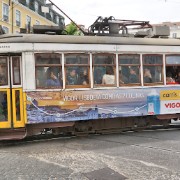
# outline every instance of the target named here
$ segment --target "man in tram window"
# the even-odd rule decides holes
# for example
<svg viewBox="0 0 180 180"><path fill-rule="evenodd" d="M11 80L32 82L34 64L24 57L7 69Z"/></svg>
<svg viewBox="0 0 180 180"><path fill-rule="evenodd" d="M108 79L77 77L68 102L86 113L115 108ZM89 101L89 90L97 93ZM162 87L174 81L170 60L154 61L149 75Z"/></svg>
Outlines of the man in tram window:
<svg viewBox="0 0 180 180"><path fill-rule="evenodd" d="M70 69L69 74L67 77L67 85L78 85L78 79L77 70L75 69Z"/></svg>
<svg viewBox="0 0 180 180"><path fill-rule="evenodd" d="M94 75L94 83L97 84L102 84L102 78L104 73L101 71L103 71L101 67L101 70L100 68L96 68L95 66Z"/></svg>
<svg viewBox="0 0 180 180"><path fill-rule="evenodd" d="M5 85L6 83L6 78L4 70L1 64L0 66L0 85Z"/></svg>
<svg viewBox="0 0 180 180"><path fill-rule="evenodd" d="M130 71L129 79L129 83L139 83L139 79L137 75L137 73L135 67L131 67L129 73Z"/></svg>
<svg viewBox="0 0 180 180"><path fill-rule="evenodd" d="M79 84L82 85L88 85L89 83L88 70L87 68L82 68L80 72L79 80Z"/></svg>
<svg viewBox="0 0 180 180"><path fill-rule="evenodd" d="M120 86L122 84L128 84L128 78L125 76L124 75L120 69L119 74L119 82Z"/></svg>
<svg viewBox="0 0 180 180"><path fill-rule="evenodd" d="M56 87L54 86L58 87L62 87L62 85L61 85L59 80L57 76L55 75L54 70L52 67L49 67L47 70L47 75L46 86L49 87Z"/></svg>

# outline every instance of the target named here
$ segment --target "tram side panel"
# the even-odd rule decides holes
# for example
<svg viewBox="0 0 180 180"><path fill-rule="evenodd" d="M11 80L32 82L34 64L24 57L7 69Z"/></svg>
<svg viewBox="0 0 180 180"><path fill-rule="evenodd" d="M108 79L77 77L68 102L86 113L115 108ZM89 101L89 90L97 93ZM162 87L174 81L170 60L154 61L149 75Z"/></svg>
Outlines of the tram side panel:
<svg viewBox="0 0 180 180"><path fill-rule="evenodd" d="M180 104L179 100L180 98L180 88L176 87L161 87L163 88L129 89L99 90L77 91L66 91L46 92L48 91L28 92L26 93L27 99L27 124L36 123L63 122L76 121L98 119L125 117L141 116L154 115L175 114L179 112Z"/></svg>

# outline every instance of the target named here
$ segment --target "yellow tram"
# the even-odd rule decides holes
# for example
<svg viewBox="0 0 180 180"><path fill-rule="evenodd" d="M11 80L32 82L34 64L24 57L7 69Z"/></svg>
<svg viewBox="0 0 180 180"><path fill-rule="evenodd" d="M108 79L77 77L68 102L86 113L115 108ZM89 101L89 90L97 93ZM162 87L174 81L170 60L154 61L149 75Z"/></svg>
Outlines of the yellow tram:
<svg viewBox="0 0 180 180"><path fill-rule="evenodd" d="M94 133L104 131L120 129L133 129L139 127L146 127L156 124L168 124L169 120L179 118L180 109L180 80L179 76L180 68L180 39L145 38L123 37L89 36L48 35L26 34L20 34L18 35L0 35L0 139L21 139L27 136L34 135L46 128L53 129L53 133L72 132L81 132Z"/></svg>

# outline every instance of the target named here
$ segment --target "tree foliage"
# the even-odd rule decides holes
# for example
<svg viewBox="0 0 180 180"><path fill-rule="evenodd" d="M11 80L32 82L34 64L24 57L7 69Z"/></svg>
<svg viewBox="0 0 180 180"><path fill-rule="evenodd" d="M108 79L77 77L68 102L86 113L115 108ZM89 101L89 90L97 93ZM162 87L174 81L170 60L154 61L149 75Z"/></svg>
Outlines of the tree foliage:
<svg viewBox="0 0 180 180"><path fill-rule="evenodd" d="M82 35L82 33L78 28L72 21L71 23L66 26L65 30L68 35Z"/></svg>

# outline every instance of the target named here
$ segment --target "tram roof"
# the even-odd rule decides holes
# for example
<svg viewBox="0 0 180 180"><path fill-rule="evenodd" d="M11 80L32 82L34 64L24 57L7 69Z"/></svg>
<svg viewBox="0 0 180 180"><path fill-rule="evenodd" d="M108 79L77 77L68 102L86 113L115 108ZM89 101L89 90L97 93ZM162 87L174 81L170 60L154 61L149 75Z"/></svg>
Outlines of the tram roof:
<svg viewBox="0 0 180 180"><path fill-rule="evenodd" d="M1 35L0 38L0 43L56 43L75 44L107 44L126 45L153 45L172 46L179 46L180 44L180 39L159 38L143 38L127 37L97 36L84 36L64 35L56 35L36 34L25 34L13 35L7 34L9 35Z"/></svg>

